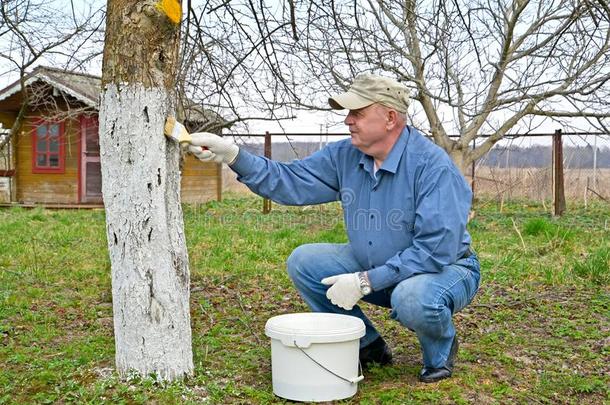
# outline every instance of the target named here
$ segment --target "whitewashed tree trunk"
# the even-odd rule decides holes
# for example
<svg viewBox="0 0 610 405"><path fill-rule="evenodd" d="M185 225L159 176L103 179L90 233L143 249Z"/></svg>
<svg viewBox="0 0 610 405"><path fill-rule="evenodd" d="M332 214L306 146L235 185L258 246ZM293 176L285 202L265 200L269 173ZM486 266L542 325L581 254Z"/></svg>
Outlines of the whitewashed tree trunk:
<svg viewBox="0 0 610 405"><path fill-rule="evenodd" d="M179 147L163 135L164 122L168 114L172 113L174 105L172 98L179 40L180 5L176 0L166 1L174 12L171 19L153 0L109 0L100 105L100 147L102 174L102 189L106 213L108 247L111 264L114 325L117 370L123 378L133 371L143 376L155 375L158 379L171 381L193 374L192 349L189 304L189 271L180 198Z"/></svg>
<svg viewBox="0 0 610 405"><path fill-rule="evenodd" d="M102 164L103 191L106 214L108 244L112 268L112 284L117 370L124 376L131 368L144 375L155 373L160 379L173 380L193 371L189 306L189 272L179 192L180 182L176 147L167 142L163 134L163 127L168 108L168 95L159 90L147 89L140 85L109 85L102 94L100 117L100 145Z"/></svg>

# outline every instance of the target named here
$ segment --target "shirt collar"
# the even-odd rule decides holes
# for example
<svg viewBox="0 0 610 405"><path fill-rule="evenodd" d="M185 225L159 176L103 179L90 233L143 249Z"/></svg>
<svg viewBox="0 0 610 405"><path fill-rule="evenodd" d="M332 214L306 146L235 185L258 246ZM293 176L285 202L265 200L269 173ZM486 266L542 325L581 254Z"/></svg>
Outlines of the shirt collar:
<svg viewBox="0 0 610 405"><path fill-rule="evenodd" d="M373 174L373 167L374 161L373 163L373 158L361 152L361 157L359 163L360 166L370 173Z"/></svg>
<svg viewBox="0 0 610 405"><path fill-rule="evenodd" d="M408 142L410 132L410 128L406 125L399 137L395 143L392 149L387 157L384 161L380 169L380 170L384 170L392 173L396 173L401 158Z"/></svg>
<svg viewBox="0 0 610 405"><path fill-rule="evenodd" d="M365 154L360 151L361 157L359 161L359 164L362 166L366 165L367 159L367 158L371 158L369 156Z"/></svg>

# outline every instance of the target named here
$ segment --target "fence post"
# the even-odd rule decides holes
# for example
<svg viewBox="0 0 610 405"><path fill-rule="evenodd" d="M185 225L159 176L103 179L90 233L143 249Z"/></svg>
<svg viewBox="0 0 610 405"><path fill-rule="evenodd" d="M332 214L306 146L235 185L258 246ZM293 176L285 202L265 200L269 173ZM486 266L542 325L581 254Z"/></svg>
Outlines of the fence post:
<svg viewBox="0 0 610 405"><path fill-rule="evenodd" d="M597 191L597 137L599 136L595 135L594 136L593 157L593 189ZM588 191L588 186L587 188L587 193Z"/></svg>
<svg viewBox="0 0 610 405"><path fill-rule="evenodd" d="M271 140L271 136L268 130L265 132L264 143L264 156L267 158L271 159L272 155ZM268 214L271 210L271 200L264 197L263 202L263 214Z"/></svg>
<svg viewBox="0 0 610 405"><path fill-rule="evenodd" d="M564 212L566 208L566 205L564 189L563 162L562 142L561 129L555 131L553 138L553 196L554 216L561 216Z"/></svg>
<svg viewBox="0 0 610 405"><path fill-rule="evenodd" d="M471 184L471 189L473 197L473 201L475 197L475 163L476 163L474 159L472 160L471 173L471 179L472 177ZM473 139L472 142L472 151L474 152L476 145L475 139Z"/></svg>

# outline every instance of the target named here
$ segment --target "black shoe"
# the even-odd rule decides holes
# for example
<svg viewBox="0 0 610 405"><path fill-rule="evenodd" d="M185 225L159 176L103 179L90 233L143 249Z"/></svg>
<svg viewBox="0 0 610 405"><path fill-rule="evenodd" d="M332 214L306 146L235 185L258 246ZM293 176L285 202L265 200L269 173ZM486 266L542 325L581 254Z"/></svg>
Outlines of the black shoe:
<svg viewBox="0 0 610 405"><path fill-rule="evenodd" d="M366 368L375 363L376 363L382 366L387 365L392 363L392 354L390 349L385 342L381 336L374 341L368 345L360 349L359 356L360 361L362 368Z"/></svg>
<svg viewBox="0 0 610 405"><path fill-rule="evenodd" d="M455 336L453 341L447 361L445 366L440 368L430 368L424 367L421 371L419 377L419 381L426 383L433 383L452 376L452 371L454 366L455 358L457 354L459 348L459 344L457 336Z"/></svg>
<svg viewBox="0 0 610 405"><path fill-rule="evenodd" d="M426 383L431 383L439 381L443 379L451 377L452 373L453 372L446 367L436 368L428 368L424 367L421 371L419 377L419 381Z"/></svg>

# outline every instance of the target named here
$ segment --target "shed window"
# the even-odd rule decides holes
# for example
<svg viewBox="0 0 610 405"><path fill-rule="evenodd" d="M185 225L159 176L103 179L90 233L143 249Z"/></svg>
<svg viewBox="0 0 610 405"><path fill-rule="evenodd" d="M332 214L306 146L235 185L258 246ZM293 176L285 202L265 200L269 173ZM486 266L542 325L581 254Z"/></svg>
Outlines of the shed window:
<svg viewBox="0 0 610 405"><path fill-rule="evenodd" d="M33 132L33 173L63 173L65 160L63 140L63 123L38 122Z"/></svg>

